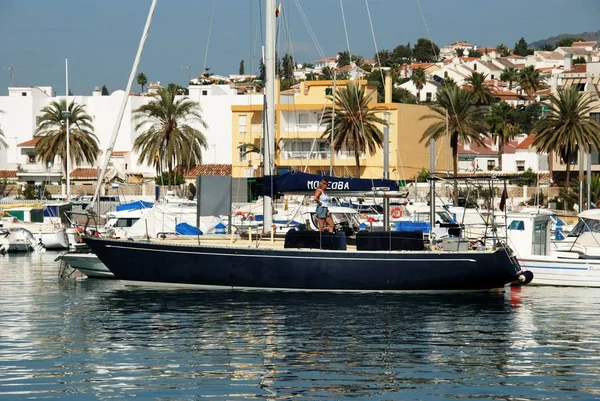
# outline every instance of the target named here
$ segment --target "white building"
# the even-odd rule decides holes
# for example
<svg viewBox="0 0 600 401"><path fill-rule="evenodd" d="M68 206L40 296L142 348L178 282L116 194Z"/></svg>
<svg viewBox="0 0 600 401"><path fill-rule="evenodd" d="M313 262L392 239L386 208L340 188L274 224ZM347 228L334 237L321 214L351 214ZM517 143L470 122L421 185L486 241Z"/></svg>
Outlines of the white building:
<svg viewBox="0 0 600 401"><path fill-rule="evenodd" d="M31 148L27 142L32 140L36 127L36 119L40 114L41 109L53 101L63 99L65 96L53 96L52 87L10 87L8 96L0 96L0 127L4 133L9 148L0 148L0 169L17 169L42 176L54 174L60 162L56 160L53 166L45 166L30 158ZM262 105L263 100L261 94L247 95L238 95L237 90L227 85L190 85L188 98L201 104L203 120L208 124L208 128L197 126L207 138L208 148L203 154L203 163L231 164L232 118L231 106L236 105L247 105L251 104ZM108 96L102 96L96 89L91 96L71 96L69 100L85 106L86 112L92 117L94 129L101 150L105 150L108 146L113 131L119 108L125 92L119 89ZM132 144L139 134L134 130L135 123L132 119L132 111L152 100L152 96L139 96L131 95L127 103L114 150L125 156L112 160L125 164L123 167L127 173L140 173L155 174L154 167L137 163L138 155L132 152ZM81 167L96 167L102 164L104 157L101 153L94 166ZM78 166L70 166L74 169Z"/></svg>

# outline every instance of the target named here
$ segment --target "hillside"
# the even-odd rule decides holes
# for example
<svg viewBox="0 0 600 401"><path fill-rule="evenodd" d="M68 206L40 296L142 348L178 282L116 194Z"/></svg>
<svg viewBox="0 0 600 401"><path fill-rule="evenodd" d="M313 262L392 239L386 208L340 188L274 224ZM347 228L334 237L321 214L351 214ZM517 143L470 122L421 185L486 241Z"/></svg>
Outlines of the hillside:
<svg viewBox="0 0 600 401"><path fill-rule="evenodd" d="M595 32L587 32L575 34L561 34L556 36L541 40L529 43L529 47L536 49L543 45L545 43L549 42L552 44L556 43L559 40L565 37L582 37L586 41L600 41L600 30Z"/></svg>

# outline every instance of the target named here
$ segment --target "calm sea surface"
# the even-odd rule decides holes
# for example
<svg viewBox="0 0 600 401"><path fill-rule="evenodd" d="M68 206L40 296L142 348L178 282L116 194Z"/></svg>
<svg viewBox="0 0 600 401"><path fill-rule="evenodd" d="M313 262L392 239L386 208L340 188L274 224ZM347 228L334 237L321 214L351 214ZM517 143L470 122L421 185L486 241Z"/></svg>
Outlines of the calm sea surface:
<svg viewBox="0 0 600 401"><path fill-rule="evenodd" d="M423 400L468 399L535 400L600 399L600 289L562 289L529 287L503 294L449 295L363 295L164 291L127 288L115 280L59 278L56 253L43 253L0 257L0 398L9 400L38 399L88 400L93 399L227 400L246 399L338 399Z"/></svg>

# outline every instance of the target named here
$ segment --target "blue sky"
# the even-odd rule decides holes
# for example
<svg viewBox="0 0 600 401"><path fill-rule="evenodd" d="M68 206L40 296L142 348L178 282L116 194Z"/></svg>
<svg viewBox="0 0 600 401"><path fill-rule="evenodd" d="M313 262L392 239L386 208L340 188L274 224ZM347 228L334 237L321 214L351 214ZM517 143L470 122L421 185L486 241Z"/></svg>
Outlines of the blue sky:
<svg viewBox="0 0 600 401"><path fill-rule="evenodd" d="M109 90L124 89L151 1L145 0L0 0L0 68L0 94L5 95L9 80L8 66L13 66L14 85L51 85L59 95L64 93L64 59L69 58L70 86L75 94L90 94L94 87L106 84ZM502 42L512 48L521 37L532 42L562 33L578 33L600 29L600 0L342 0L351 53L371 58L377 49L390 49L399 44L414 43L420 37L430 37L439 47L460 39L491 48ZM261 41L259 9L263 0L159 0L140 67L151 81L174 82L185 85L191 71L193 76L199 75L206 64L213 73L225 75L238 72L239 62L244 59L247 73L257 70ZM333 56L338 51L347 49L340 0L283 0L284 14L287 22L280 27L279 54L291 51L297 62L317 60L320 55L306 25L300 17L299 3L325 56ZM367 13L366 2L369 6L376 39L374 43ZM211 13L213 17L208 41ZM424 15L424 22L419 9L419 3Z"/></svg>

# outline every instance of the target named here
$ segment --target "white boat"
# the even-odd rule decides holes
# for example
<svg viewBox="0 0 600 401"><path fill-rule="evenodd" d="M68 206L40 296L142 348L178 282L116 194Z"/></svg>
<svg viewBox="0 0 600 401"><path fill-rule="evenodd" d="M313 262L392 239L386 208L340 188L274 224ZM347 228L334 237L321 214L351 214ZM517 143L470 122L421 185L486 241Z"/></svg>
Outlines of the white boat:
<svg viewBox="0 0 600 401"><path fill-rule="evenodd" d="M58 256L55 260L61 260L67 264L72 268L77 270L89 277L98 278L112 278L113 275L103 263L98 259L96 255L92 253L76 252L67 252Z"/></svg>
<svg viewBox="0 0 600 401"><path fill-rule="evenodd" d="M4 205L3 210L7 216L0 218L0 226L4 228L8 228L12 229L21 228L25 229L31 233L35 239L36 244L41 243L47 249L69 249L69 241L64 226L61 222L60 217L45 217L46 206L42 205L24 205L20 206Z"/></svg>
<svg viewBox="0 0 600 401"><path fill-rule="evenodd" d="M600 288L600 232L589 229L600 229L600 212L588 211L581 214L587 217L581 218L578 225L582 230L572 241L556 242L551 242L551 230L552 220L550 216L546 214L515 213L507 215L507 227L508 243L513 249L522 268L534 272L534 279L530 285L593 287Z"/></svg>
<svg viewBox="0 0 600 401"><path fill-rule="evenodd" d="M14 253L27 252L33 250L36 244L35 239L30 232L22 228L2 228L0 231L0 253L4 254L7 253Z"/></svg>

